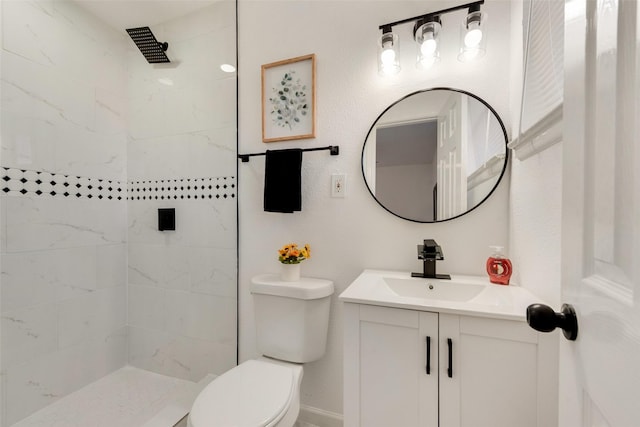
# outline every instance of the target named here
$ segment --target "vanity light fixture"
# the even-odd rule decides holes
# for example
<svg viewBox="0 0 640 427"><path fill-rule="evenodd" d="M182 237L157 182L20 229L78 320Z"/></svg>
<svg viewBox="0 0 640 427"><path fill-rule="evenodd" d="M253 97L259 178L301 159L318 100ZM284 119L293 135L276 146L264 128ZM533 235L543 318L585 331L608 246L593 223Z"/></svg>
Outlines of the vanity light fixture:
<svg viewBox="0 0 640 427"><path fill-rule="evenodd" d="M486 51L486 13L480 12L480 6L485 2L483 0L473 2L378 26L382 33L378 42L378 69L380 74L384 76L398 73L400 69L399 56L399 36L393 32L392 27L414 21L413 37L417 45L416 68L427 69L440 60L440 35L443 25L440 17L448 13L468 8L468 13L463 21L461 28L461 43L458 58L462 63L483 56Z"/></svg>
<svg viewBox="0 0 640 427"><path fill-rule="evenodd" d="M383 32L378 41L378 68L379 74L384 76L396 74L400 71L399 54L399 39L398 35L393 33L390 26L382 28Z"/></svg>
<svg viewBox="0 0 640 427"><path fill-rule="evenodd" d="M482 57L486 51L486 38L485 34L487 15L480 11L480 5L473 5L469 7L469 13L465 18L461 26L460 41L460 51L458 57L460 61L465 62Z"/></svg>
<svg viewBox="0 0 640 427"><path fill-rule="evenodd" d="M441 27L440 17L436 15L424 19L420 18L414 26L414 38L417 44L417 54L416 67L423 69L427 69L440 59L439 46L438 46Z"/></svg>

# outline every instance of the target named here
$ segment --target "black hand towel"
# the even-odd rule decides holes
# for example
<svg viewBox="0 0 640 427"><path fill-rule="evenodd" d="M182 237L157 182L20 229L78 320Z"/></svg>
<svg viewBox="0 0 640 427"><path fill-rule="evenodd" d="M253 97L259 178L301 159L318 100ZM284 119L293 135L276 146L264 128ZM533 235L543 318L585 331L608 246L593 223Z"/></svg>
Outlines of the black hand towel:
<svg viewBox="0 0 640 427"><path fill-rule="evenodd" d="M265 176L264 193L264 210L270 212L292 213L295 211L301 211L301 173L302 149L287 149L285 150L266 150Z"/></svg>

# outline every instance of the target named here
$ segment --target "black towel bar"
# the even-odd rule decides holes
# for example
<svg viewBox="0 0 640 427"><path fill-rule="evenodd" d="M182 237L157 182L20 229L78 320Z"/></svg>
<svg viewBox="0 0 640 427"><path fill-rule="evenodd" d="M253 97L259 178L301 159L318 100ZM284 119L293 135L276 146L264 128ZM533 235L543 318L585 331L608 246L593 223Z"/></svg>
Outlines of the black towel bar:
<svg viewBox="0 0 640 427"><path fill-rule="evenodd" d="M303 152L314 151L329 150L331 155L339 155L339 146L325 146L327 147L310 148L306 149L302 149ZM256 156L263 156L267 153L253 153L249 154L238 154L238 158L242 160L242 162L249 162L249 157Z"/></svg>

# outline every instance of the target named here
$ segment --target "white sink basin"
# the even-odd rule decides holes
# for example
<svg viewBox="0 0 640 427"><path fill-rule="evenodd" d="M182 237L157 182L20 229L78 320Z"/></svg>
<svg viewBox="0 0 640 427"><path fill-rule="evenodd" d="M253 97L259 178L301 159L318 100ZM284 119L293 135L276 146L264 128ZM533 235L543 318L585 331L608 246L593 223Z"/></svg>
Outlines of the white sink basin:
<svg viewBox="0 0 640 427"><path fill-rule="evenodd" d="M530 304L542 301L520 286L512 285L506 286L491 284L487 277L477 276L453 275L451 280L439 279L413 278L409 272L378 270L365 270L340 294L340 300L344 302L402 308L414 310L473 315L526 321L526 307Z"/></svg>
<svg viewBox="0 0 640 427"><path fill-rule="evenodd" d="M393 293L399 296L440 300L455 301L468 301L479 295L484 288L483 285L463 283L447 280L433 280L421 278L409 278L411 279L384 277L383 280Z"/></svg>

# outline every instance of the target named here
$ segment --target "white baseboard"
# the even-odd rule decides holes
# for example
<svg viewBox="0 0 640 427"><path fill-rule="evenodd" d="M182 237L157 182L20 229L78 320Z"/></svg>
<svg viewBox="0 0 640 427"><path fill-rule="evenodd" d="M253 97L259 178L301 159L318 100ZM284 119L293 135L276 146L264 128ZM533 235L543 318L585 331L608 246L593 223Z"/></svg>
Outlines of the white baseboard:
<svg viewBox="0 0 640 427"><path fill-rule="evenodd" d="M304 405L301 405L298 421L303 425L307 424L312 426L323 427L343 427L343 415Z"/></svg>

